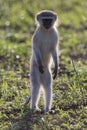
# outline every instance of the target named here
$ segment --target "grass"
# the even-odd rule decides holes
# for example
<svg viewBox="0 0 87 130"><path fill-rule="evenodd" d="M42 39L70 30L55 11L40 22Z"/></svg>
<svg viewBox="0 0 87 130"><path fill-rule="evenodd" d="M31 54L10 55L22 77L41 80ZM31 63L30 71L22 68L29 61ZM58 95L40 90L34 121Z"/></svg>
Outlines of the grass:
<svg viewBox="0 0 87 130"><path fill-rule="evenodd" d="M7 1L0 0L0 130L59 130L87 130L87 59L87 8L87 0L73 0L69 1L61 0L48 1L46 0L42 1L36 0L37 1L25 0L5 0ZM58 77L53 82L53 110L55 110L54 114L46 114L34 112L33 113L30 109L28 104L25 108L23 104L27 98L30 93L30 80L29 69L31 53L31 38L35 29L34 18L35 14L42 9L50 9L58 13L59 21L58 32L59 30L59 41L60 53L59 60L60 58ZM41 98L40 106L42 109L43 105L43 101Z"/></svg>

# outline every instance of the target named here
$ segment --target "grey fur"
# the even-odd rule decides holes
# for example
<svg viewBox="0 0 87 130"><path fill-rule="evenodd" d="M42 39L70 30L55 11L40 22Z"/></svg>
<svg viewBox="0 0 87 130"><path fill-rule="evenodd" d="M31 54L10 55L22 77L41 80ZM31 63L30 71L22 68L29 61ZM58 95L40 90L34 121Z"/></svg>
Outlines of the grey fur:
<svg viewBox="0 0 87 130"><path fill-rule="evenodd" d="M56 16L58 15L53 12L44 10L46 11L38 12L40 13L36 15L38 18L39 19L36 19L38 23L37 28L33 36L32 41L32 54L30 67L30 71L31 89L31 101L30 108L33 109L39 109L38 106L39 101L40 97L40 93L41 87L43 88L44 92L45 107L45 111L49 111L51 109L52 101L52 77L51 70L52 58L53 60L55 65L54 74L54 78L55 78L57 74L58 64L58 33L55 25L56 25L57 18L56 20L55 17ZM54 20L51 22L53 22L49 29L44 28L42 19L43 17L41 14L42 14L42 12L47 15L46 18L50 19L49 18L49 15L50 13L50 17ZM44 17L44 19L45 18L45 14ZM38 16L39 14L39 17Z"/></svg>

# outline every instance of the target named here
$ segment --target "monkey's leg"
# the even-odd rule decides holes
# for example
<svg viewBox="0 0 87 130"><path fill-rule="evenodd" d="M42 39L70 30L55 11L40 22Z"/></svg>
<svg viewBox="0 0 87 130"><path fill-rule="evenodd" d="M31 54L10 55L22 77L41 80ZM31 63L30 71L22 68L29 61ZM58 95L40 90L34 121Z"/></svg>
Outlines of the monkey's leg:
<svg viewBox="0 0 87 130"><path fill-rule="evenodd" d="M52 80L50 72L47 70L48 71L44 72L43 76L43 80L42 83L43 81L43 86L45 94L45 110L46 112L50 111L52 102L52 81L50 80Z"/></svg>
<svg viewBox="0 0 87 130"><path fill-rule="evenodd" d="M30 105L31 109L39 109L38 106L39 99L40 95L39 93L40 89L40 77L39 72L37 68L33 68L33 71L32 69L30 77L31 79L31 104Z"/></svg>

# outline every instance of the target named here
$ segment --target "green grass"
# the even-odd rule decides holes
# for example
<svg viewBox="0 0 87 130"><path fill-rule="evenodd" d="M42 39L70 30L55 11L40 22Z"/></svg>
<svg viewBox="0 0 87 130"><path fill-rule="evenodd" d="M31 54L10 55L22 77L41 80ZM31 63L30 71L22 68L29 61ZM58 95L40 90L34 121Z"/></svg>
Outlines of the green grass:
<svg viewBox="0 0 87 130"><path fill-rule="evenodd" d="M87 128L87 1L85 0L55 0L50 2L46 0L42 1L36 0L30 1L32 0L0 0L0 130L86 130ZM30 80L29 69L31 53L32 53L31 48L31 38L35 29L34 19L35 15L38 11L45 9L50 9L58 13L59 21L58 32L59 30L59 43L60 51L59 62L59 68L58 77L53 82L53 110L55 110L54 114L46 114L34 112L30 111L29 105L25 108L23 104L29 96L30 92ZM40 107L43 108L43 100L41 99L40 103Z"/></svg>

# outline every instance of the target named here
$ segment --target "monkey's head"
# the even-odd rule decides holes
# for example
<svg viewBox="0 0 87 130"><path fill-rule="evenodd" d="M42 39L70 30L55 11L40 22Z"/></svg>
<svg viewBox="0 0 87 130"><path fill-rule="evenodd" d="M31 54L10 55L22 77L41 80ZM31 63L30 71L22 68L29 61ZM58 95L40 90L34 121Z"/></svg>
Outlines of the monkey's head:
<svg viewBox="0 0 87 130"><path fill-rule="evenodd" d="M55 25L55 24L57 20L57 14L52 11L46 10L39 12L36 16L36 20L40 26L41 26L47 30L48 30Z"/></svg>

